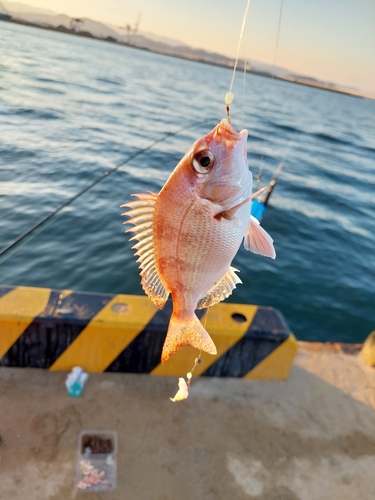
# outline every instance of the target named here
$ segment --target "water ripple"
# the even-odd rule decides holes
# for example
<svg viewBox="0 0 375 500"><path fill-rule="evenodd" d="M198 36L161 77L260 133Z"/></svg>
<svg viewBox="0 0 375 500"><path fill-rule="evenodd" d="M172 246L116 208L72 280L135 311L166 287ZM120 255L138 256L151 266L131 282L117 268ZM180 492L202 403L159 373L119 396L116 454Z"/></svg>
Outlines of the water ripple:
<svg viewBox="0 0 375 500"><path fill-rule="evenodd" d="M128 200L132 193L160 189L177 163L195 140L210 130L224 114L221 96L226 93L230 77L228 70L63 34L2 23L0 41L4 55L0 63L0 199L1 203L0 236L2 246L107 171L120 165L117 171L80 197L52 224L0 266L0 282L16 285L28 285L116 293L142 293L138 271L128 239L123 233L120 205ZM298 339L361 342L374 327L375 261L374 199L375 103L248 74L247 94L244 98L245 115L243 120L242 80L235 80L234 93L237 97L231 109L233 125L249 129L249 163L255 177L262 171L261 186L270 180L280 161L285 164L262 224L274 239L277 253L275 262L250 253L241 248L233 264L241 270L242 285L236 289L230 301L269 305L280 308ZM130 155L162 138L167 138L128 163ZM207 122L172 135L192 123Z"/></svg>

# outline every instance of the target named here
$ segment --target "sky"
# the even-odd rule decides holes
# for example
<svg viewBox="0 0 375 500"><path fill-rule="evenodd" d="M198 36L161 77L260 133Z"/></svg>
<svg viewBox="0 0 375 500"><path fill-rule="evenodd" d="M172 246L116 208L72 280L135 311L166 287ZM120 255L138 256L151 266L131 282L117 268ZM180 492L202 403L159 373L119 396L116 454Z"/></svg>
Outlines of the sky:
<svg viewBox="0 0 375 500"><path fill-rule="evenodd" d="M277 34L281 2L283 6L282 10L280 35L277 53L277 65L295 72L322 80L375 93L375 0L251 0L244 40L244 51L239 54L272 65L275 59ZM136 0L23 0L19 0L30 5L77 17L85 17L117 26L133 25L141 12L140 30L179 40L186 44L235 57L239 35L247 0Z"/></svg>

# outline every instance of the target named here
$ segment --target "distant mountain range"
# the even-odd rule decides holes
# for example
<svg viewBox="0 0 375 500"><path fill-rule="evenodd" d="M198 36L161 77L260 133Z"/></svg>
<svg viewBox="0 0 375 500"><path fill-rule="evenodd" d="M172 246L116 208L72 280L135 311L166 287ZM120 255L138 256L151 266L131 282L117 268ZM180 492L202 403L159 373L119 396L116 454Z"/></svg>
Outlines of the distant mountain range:
<svg viewBox="0 0 375 500"><path fill-rule="evenodd" d="M151 33L138 32L138 34L128 33L123 29L85 18L80 18L81 23L75 22L74 18L62 14L58 14L52 11L33 7L22 3L16 2L3 1L2 3L7 11L15 21L22 21L43 27L52 27L61 31L74 31L89 35L96 38L116 41L122 43L128 44L156 52L219 65L233 67L234 59L225 56L214 52L210 52L199 48L193 48L179 41L155 35ZM269 65L255 61L247 61L248 66L254 71L263 73L272 74L274 68ZM277 67L275 70L275 76L280 74L284 75L293 75L290 71ZM239 66L243 68L243 61L240 61Z"/></svg>
<svg viewBox="0 0 375 500"><path fill-rule="evenodd" d="M37 8L18 2L1 1L0 6L0 20L9 20L14 22L36 26L43 28L56 30L77 35L91 37L117 43L129 45L159 53L201 62L232 68L235 60L221 54L191 47L179 41L140 31L136 33L131 30L121 28L84 18L77 19L45 9ZM310 77L295 74L289 70L273 66L253 60L246 60L247 69L254 73L288 81L354 95L361 97L362 93L347 88L339 87L333 84L322 82ZM244 61L240 60L238 65L240 69L244 67ZM11 19L7 18L6 14L10 15Z"/></svg>

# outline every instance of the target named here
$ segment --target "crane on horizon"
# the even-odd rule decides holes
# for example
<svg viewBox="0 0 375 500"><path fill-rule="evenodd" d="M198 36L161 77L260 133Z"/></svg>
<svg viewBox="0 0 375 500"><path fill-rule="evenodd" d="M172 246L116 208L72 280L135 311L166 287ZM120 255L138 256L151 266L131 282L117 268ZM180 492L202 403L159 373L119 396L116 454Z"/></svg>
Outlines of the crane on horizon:
<svg viewBox="0 0 375 500"><path fill-rule="evenodd" d="M136 45L136 42L133 43L133 40L136 36L137 35L142 13L139 13L137 20L133 28L130 24L129 24L124 27L119 25L119 29L123 29L127 31L126 38L126 43L130 45Z"/></svg>

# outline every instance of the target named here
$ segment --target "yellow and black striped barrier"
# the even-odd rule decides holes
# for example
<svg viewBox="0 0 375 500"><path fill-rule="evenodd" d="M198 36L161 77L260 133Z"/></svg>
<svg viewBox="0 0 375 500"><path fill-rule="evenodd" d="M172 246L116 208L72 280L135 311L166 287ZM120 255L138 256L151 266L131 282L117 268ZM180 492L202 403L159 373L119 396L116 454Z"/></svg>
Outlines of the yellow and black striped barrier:
<svg viewBox="0 0 375 500"><path fill-rule="evenodd" d="M162 366L160 361L162 349L173 304L168 302L163 310L159 310L148 298L142 296L97 294L37 288L2 286L0 290L0 366L46 368L52 370L69 370L77 364L89 372L117 372L148 373L152 375L183 375L190 371L198 352L190 347L183 348ZM217 346L217 357L202 353L201 364L196 367L194 374L205 376L238 377L254 379L282 380L287 378L297 349L297 343L280 312L272 308L226 303L220 303L207 310L198 311L198 315Z"/></svg>

